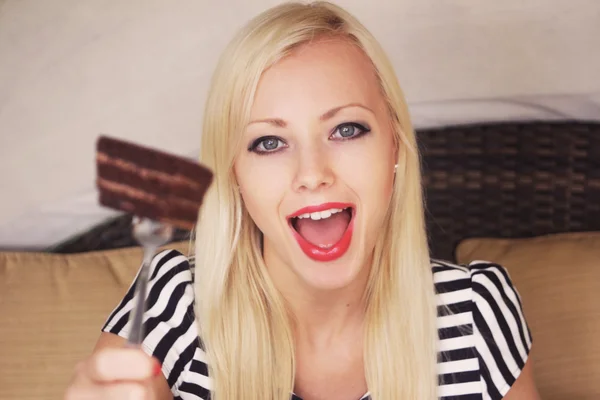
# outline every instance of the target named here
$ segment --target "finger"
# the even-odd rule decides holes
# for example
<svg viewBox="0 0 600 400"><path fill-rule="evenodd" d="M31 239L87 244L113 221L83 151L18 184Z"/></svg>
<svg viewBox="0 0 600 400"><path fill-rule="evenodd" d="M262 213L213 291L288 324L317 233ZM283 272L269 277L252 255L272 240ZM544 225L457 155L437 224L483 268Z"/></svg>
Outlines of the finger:
<svg viewBox="0 0 600 400"><path fill-rule="evenodd" d="M73 373L71 377L70 384L74 384L81 381L83 377L85 369L85 361L79 361L75 366L73 370Z"/></svg>
<svg viewBox="0 0 600 400"><path fill-rule="evenodd" d="M160 373L160 365L156 359L149 356L139 349L117 348L107 348L98 352L90 361L87 365L88 369L87 374L93 381L99 382L122 381L135 381L148 379Z"/></svg>
<svg viewBox="0 0 600 400"><path fill-rule="evenodd" d="M103 388L103 395L102 399L147 400L154 400L153 392L149 389L150 388L139 383L117 383Z"/></svg>
<svg viewBox="0 0 600 400"><path fill-rule="evenodd" d="M75 387L69 388L65 396L64 400L104 400L108 399L115 400L155 400L154 394L150 388L141 383L129 382L116 383L101 385L80 385Z"/></svg>

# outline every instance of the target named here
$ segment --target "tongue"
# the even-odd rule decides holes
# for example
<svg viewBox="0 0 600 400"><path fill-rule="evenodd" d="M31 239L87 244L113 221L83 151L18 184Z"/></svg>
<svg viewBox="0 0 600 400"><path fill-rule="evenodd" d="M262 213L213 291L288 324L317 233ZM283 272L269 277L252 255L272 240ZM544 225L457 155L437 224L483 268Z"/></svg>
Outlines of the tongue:
<svg viewBox="0 0 600 400"><path fill-rule="evenodd" d="M313 220L309 218L298 219L296 222L296 230L304 239L316 246L327 247L335 244L340 240L347 228L350 221L350 216L347 210L333 214L329 218L318 220Z"/></svg>

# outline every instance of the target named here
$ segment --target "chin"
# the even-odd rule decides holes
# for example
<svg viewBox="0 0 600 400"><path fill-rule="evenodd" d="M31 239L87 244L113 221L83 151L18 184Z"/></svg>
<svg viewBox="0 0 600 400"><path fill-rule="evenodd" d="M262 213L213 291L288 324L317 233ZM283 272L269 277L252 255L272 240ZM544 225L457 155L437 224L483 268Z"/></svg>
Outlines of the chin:
<svg viewBox="0 0 600 400"><path fill-rule="evenodd" d="M305 284L312 289L322 291L333 291L346 288L362 280L364 273L363 269L367 265L363 260L364 257L352 256L353 251L349 251L343 256L334 261L324 263L306 259L306 257L297 258L293 266L296 273Z"/></svg>
<svg viewBox="0 0 600 400"><path fill-rule="evenodd" d="M361 284L366 282L368 262L364 249L364 239L360 234L360 226L355 227L359 229L352 229L353 221L348 228L352 231L351 238L343 254L328 260L324 260L318 257L311 257L297 242L292 244L292 251L287 254L293 254L293 258L290 264L299 278L304 282L306 286L312 289L322 291L333 291L346 288L357 284Z"/></svg>

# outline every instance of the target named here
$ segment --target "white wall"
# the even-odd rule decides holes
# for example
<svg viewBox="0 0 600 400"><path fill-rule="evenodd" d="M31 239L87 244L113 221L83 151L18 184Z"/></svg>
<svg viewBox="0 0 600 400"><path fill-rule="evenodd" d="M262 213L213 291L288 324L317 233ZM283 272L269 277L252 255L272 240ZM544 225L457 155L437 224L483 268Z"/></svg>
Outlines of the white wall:
<svg viewBox="0 0 600 400"><path fill-rule="evenodd" d="M235 30L252 15L281 1L257 0L0 0L0 246L46 246L107 216L95 205L94 178L94 142L99 133L117 135L180 154L195 155L198 147L205 92L218 55ZM337 1L359 16L384 45L393 60L419 126L492 119L551 117L600 118L600 0L490 0L477 2L462 0L342 0Z"/></svg>

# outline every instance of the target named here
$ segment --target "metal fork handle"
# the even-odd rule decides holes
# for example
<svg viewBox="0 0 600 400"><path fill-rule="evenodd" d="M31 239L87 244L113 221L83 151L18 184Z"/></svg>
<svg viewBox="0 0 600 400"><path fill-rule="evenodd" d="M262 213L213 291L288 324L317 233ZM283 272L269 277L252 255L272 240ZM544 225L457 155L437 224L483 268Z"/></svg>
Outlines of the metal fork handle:
<svg viewBox="0 0 600 400"><path fill-rule="evenodd" d="M145 245L143 247L143 262L136 282L134 300L135 298L135 303L130 315L129 321L130 323L130 331L127 343L129 347L139 347L144 339L144 328L143 319L146 308L146 299L150 268L153 257L157 249L157 246Z"/></svg>

